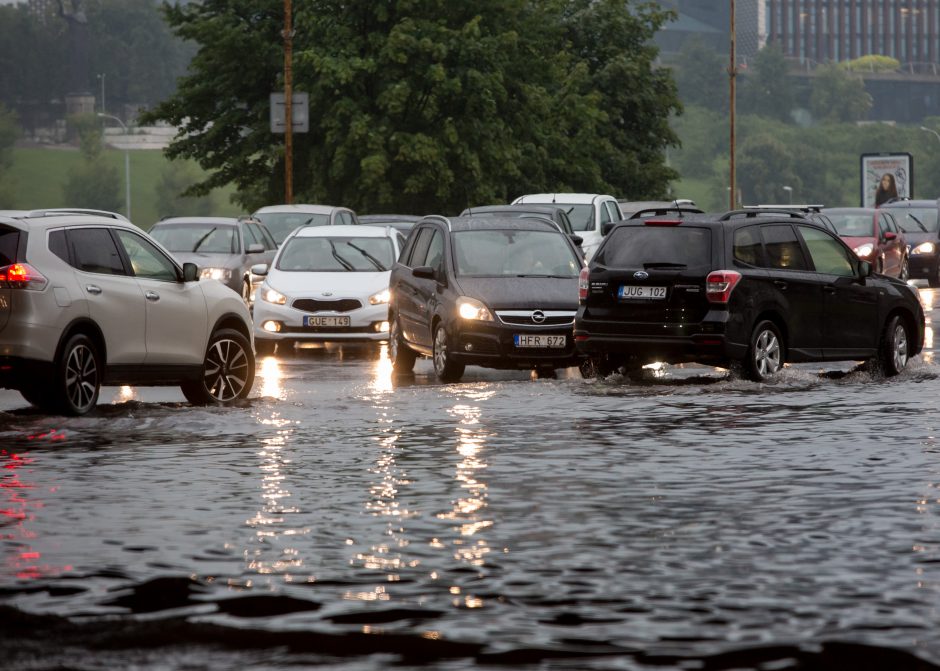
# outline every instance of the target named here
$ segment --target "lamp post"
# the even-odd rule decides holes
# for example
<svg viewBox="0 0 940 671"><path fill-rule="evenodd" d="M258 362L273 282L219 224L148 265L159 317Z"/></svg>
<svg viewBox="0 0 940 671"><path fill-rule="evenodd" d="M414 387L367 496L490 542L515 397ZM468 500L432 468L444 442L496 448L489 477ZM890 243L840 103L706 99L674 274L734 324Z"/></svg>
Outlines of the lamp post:
<svg viewBox="0 0 940 671"><path fill-rule="evenodd" d="M920 126L920 130L930 133L932 133L938 140L939 143L940 141L940 133L932 129L928 128L924 126Z"/></svg>
<svg viewBox="0 0 940 671"><path fill-rule="evenodd" d="M125 186L126 214L129 221L131 218L131 202L130 179L129 150L125 144ZM126 126L118 117L104 113L98 113L98 117L106 118L117 122L123 129L125 136L129 134Z"/></svg>
<svg viewBox="0 0 940 671"><path fill-rule="evenodd" d="M106 113L105 91L105 87L106 73L99 73L96 78L100 81L101 99L100 104L102 113Z"/></svg>
<svg viewBox="0 0 940 671"><path fill-rule="evenodd" d="M790 186L785 186L782 186L782 189L788 193L788 204L792 204L792 196L793 188Z"/></svg>

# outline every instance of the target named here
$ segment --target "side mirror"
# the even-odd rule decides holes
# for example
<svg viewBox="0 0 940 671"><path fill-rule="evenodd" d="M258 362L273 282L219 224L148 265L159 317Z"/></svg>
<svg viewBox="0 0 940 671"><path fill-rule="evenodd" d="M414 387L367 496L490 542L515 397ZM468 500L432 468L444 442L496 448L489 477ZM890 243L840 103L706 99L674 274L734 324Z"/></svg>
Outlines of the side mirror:
<svg viewBox="0 0 940 671"><path fill-rule="evenodd" d="M251 266L250 270L253 275L262 276L266 276L268 273L268 264L256 264Z"/></svg>
<svg viewBox="0 0 940 671"><path fill-rule="evenodd" d="M436 274L435 270L431 267L427 266L421 266L419 267L415 267L412 271L412 275L417 278L426 279L436 279Z"/></svg>
<svg viewBox="0 0 940 671"><path fill-rule="evenodd" d="M264 253L264 246L258 243L254 243L249 245L246 249L246 253L249 254Z"/></svg>
<svg viewBox="0 0 940 671"><path fill-rule="evenodd" d="M602 236L608 235L613 228L617 222L607 222L602 225Z"/></svg>
<svg viewBox="0 0 940 671"><path fill-rule="evenodd" d="M574 234L569 234L570 239L574 245L579 247L583 244L583 239L581 236Z"/></svg>
<svg viewBox="0 0 940 671"><path fill-rule="evenodd" d="M861 260L859 262L859 273L862 278L870 277L873 273L873 267L871 263L867 261Z"/></svg>
<svg viewBox="0 0 940 671"><path fill-rule="evenodd" d="M897 234L891 231L888 231L884 233L884 240L889 241L895 240L897 238Z"/></svg>
<svg viewBox="0 0 940 671"><path fill-rule="evenodd" d="M199 280L199 271L198 267L195 263L187 262L183 264L183 282L191 282Z"/></svg>

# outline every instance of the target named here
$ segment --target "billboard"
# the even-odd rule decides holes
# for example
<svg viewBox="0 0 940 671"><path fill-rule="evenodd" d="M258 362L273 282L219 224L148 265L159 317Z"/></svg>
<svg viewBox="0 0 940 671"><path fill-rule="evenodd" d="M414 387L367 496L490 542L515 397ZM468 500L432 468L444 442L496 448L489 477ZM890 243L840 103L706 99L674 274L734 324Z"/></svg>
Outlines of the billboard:
<svg viewBox="0 0 940 671"><path fill-rule="evenodd" d="M913 162L912 155L908 153L861 154L861 207L877 207L891 198L913 198Z"/></svg>

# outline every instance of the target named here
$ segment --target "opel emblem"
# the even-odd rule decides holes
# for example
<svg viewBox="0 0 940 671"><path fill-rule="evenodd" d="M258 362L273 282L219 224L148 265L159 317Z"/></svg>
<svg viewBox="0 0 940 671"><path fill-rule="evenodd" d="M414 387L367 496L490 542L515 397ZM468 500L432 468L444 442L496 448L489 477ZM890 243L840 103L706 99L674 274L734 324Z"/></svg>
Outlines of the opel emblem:
<svg viewBox="0 0 940 671"><path fill-rule="evenodd" d="M648 279L649 275L646 271L638 271L634 273L633 277L638 280L644 280Z"/></svg>
<svg viewBox="0 0 940 671"><path fill-rule="evenodd" d="M545 314L540 310L535 310L532 314L531 318L534 323L539 324L543 323L546 319Z"/></svg>

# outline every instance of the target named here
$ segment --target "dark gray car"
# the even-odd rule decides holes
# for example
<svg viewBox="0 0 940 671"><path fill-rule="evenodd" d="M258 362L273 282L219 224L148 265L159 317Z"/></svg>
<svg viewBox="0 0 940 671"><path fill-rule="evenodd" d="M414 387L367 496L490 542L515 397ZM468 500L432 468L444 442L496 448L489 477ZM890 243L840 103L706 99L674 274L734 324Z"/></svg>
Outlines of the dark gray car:
<svg viewBox="0 0 940 671"><path fill-rule="evenodd" d="M251 265L271 262L278 246L271 234L259 221L249 218L207 217L175 217L161 220L152 227L150 232L181 264L187 262L195 263L199 267L201 279L216 279L241 295L246 304L250 305L254 294L253 286L255 282L250 273Z"/></svg>

